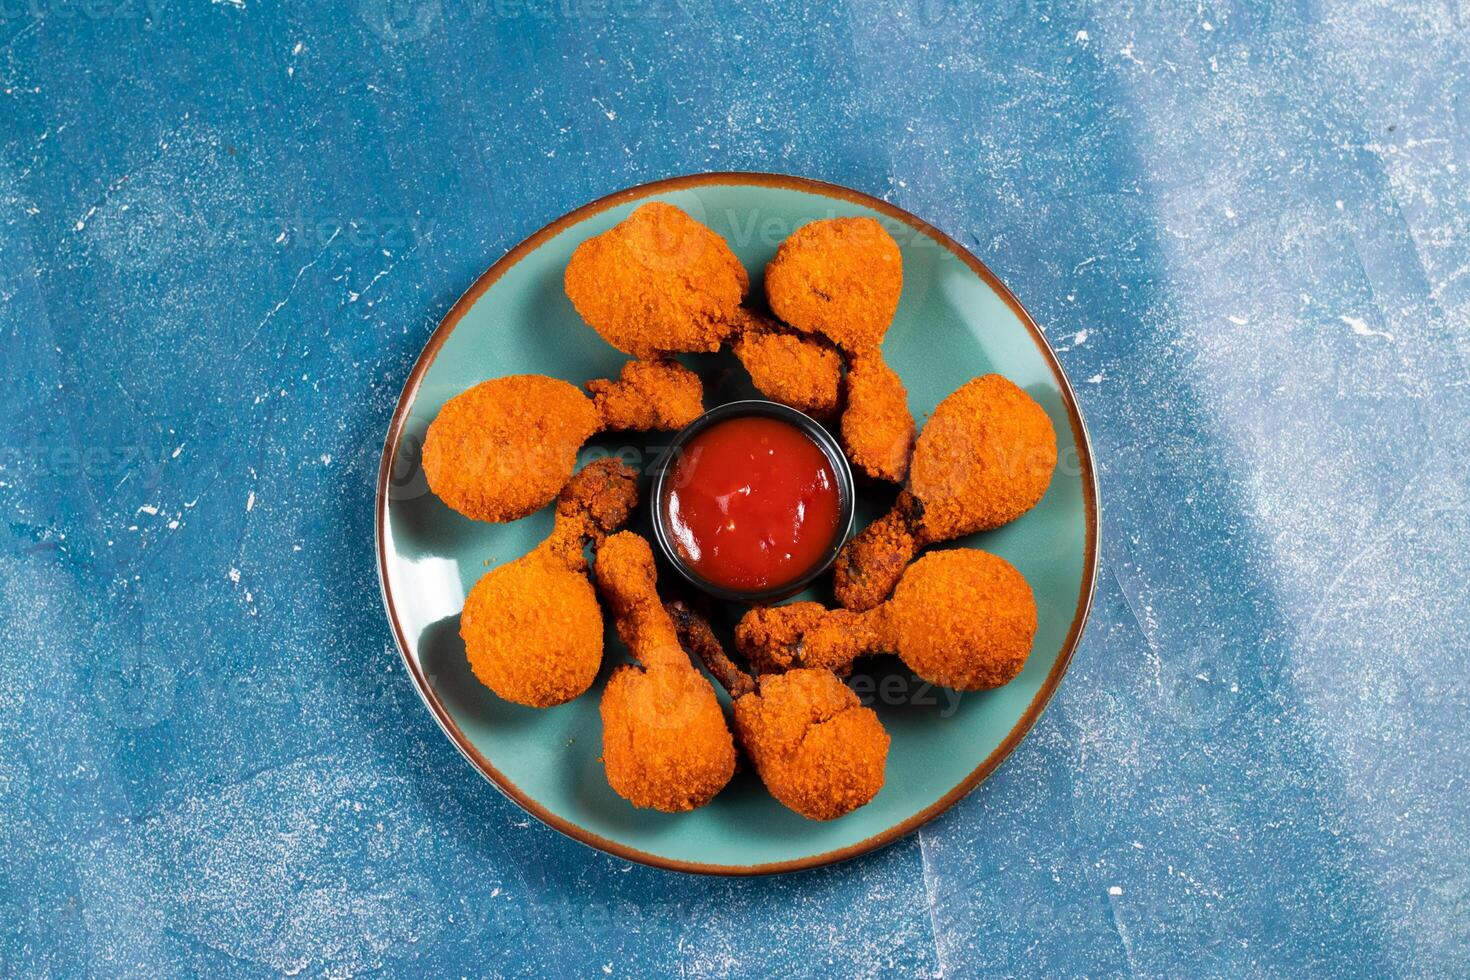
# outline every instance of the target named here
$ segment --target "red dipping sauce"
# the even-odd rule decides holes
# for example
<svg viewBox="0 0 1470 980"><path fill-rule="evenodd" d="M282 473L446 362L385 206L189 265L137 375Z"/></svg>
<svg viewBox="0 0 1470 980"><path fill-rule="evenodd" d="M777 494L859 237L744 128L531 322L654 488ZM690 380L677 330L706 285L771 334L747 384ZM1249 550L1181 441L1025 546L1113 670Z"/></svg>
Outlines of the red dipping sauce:
<svg viewBox="0 0 1470 980"><path fill-rule="evenodd" d="M713 585L744 592L767 590L794 582L825 559L837 534L841 507L838 480L826 455L815 441L794 425L769 417L747 416L721 421L698 433L685 445L665 490L664 506L667 531L682 560L698 575Z"/></svg>

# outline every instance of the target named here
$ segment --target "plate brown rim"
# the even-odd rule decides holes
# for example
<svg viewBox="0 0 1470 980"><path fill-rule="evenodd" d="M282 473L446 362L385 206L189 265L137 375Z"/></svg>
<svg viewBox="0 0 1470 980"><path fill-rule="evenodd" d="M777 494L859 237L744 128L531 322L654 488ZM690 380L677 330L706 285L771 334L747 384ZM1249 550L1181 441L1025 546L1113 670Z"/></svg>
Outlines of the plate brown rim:
<svg viewBox="0 0 1470 980"><path fill-rule="evenodd" d="M666 870L716 875L749 876L808 870L836 863L882 848L912 833L969 794L1000 765L1028 734L1055 693L1073 657L1091 610L1099 559L1099 497L1090 441L1071 383L1042 331L1011 291L979 258L934 226L899 207L865 193L817 179L775 173L727 171L681 175L640 184L600 197L559 217L526 238L489 267L451 307L425 345L411 371L396 406L385 441L376 485L375 538L380 589L397 647L420 696L447 737L487 780L530 815L578 842L629 861ZM1077 448L1086 519L1086 554L1076 613L1057 659L1029 706L1002 742L963 780L932 805L879 833L842 848L792 860L749 865L721 865L670 859L609 840L546 810L502 774L467 739L432 692L416 661L411 657L388 582L384 542L391 475L410 408L433 361L461 318L495 282L521 259L570 226L620 204L658 194L707 186L741 184L801 191L864 206L906 224L943 245L999 294L1028 330L1058 382Z"/></svg>

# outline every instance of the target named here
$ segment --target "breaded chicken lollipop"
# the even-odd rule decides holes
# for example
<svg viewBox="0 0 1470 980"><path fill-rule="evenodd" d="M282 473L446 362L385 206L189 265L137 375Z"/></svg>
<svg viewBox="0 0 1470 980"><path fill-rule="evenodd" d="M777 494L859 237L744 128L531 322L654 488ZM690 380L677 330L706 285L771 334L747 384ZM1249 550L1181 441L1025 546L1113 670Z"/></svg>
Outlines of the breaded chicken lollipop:
<svg viewBox="0 0 1470 980"><path fill-rule="evenodd" d="M553 533L530 553L483 576L467 597L459 628L471 669L480 681L505 700L532 707L548 707L564 703L587 690L599 671L603 649L603 617L588 576L583 550L588 540L595 544L624 523L637 502L636 472L610 458L590 464L568 482L558 498Z"/></svg>
<svg viewBox="0 0 1470 980"><path fill-rule="evenodd" d="M782 242L766 270L765 291L773 313L799 330L822 334L848 353L879 348L896 312L903 284L902 258L898 245L878 221L867 217L822 219L803 225Z"/></svg>
<svg viewBox="0 0 1470 980"><path fill-rule="evenodd" d="M642 359L686 352L711 352L730 342L758 389L768 397L814 415L832 414L838 405L841 359L827 342L780 325L741 306L749 286L747 272L721 237L674 205L655 201L639 206L623 222L577 246L564 274L564 287L578 313L608 344Z"/></svg>
<svg viewBox="0 0 1470 980"><path fill-rule="evenodd" d="M572 475L578 451L591 436L601 430L677 430L702 413L702 386L697 375L673 360L625 363L619 379L589 382L590 398L567 382L540 375L520 375L489 379L448 400L427 430L421 456L429 488L451 508L471 519L503 523L525 517L550 503Z"/></svg>
<svg viewBox="0 0 1470 980"><path fill-rule="evenodd" d="M743 310L738 320L739 327L733 335L732 351L746 369L755 387L767 397L819 419L833 415L839 406L842 376L842 358L834 346L823 338L794 331L765 316Z"/></svg>
<svg viewBox="0 0 1470 980"><path fill-rule="evenodd" d="M939 403L917 440L907 485L889 514L870 525L845 546L835 565L834 590L843 607L858 610L873 608L891 593L904 568L920 548L1005 524L1032 509L1045 494L1057 461L1056 435L1049 417L1038 403L1005 377L992 374L971 380Z"/></svg>
<svg viewBox="0 0 1470 980"><path fill-rule="evenodd" d="M859 470L873 478L900 483L905 477L914 436L914 423L907 407L907 394L896 373L883 361L879 349L897 309L903 282L902 258L898 245L874 218L859 217L818 220L802 226L784 241L766 269L765 290L771 309L780 319L802 331L826 337L847 355L849 371L841 433L849 458Z"/></svg>
<svg viewBox="0 0 1470 980"><path fill-rule="evenodd" d="M714 690L681 648L675 626L658 597L653 555L647 542L637 534L625 531L607 539L599 550L594 567L597 586L614 619L618 633L639 664L618 667L606 685L600 707L603 726L603 762L610 787L635 806L673 813L695 809L708 803L729 782L735 767L735 746Z"/></svg>
<svg viewBox="0 0 1470 980"><path fill-rule="evenodd" d="M749 287L747 272L722 238L675 206L654 200L637 208L620 224L579 244L564 273L565 291L582 318L612 346L641 359L673 352L717 351L733 327L733 318Z"/></svg>
<svg viewBox="0 0 1470 980"><path fill-rule="evenodd" d="M680 638L734 698L735 734L768 790L781 804L811 820L832 820L870 802L883 785L890 738L876 715L829 669L808 668L751 678L730 661L706 620L681 603L670 603L667 607L679 630Z"/></svg>
<svg viewBox="0 0 1470 980"><path fill-rule="evenodd" d="M817 603L801 602L779 607L756 607L743 617L736 630L737 647L759 673L773 673L803 667L820 667L845 675L858 655L892 651L923 681L958 690L979 690L1002 686L1019 674L1029 656L1037 627L1037 611L1032 591L1020 573L1001 557L976 549L953 549L926 554L904 572L891 600L866 612L826 609Z"/></svg>

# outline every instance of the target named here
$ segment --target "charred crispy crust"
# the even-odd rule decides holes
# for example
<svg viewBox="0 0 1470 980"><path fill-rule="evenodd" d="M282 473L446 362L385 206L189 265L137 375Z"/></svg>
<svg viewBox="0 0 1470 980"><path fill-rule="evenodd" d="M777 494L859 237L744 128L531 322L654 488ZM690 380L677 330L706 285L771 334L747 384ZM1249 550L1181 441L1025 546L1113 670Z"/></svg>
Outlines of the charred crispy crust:
<svg viewBox="0 0 1470 980"><path fill-rule="evenodd" d="M834 593L839 603L848 610L863 611L876 607L889 597L904 571L919 549L919 543L914 532L911 515L918 508L912 504L913 498L905 492L889 513L871 524L846 544L837 558L834 569Z"/></svg>
<svg viewBox="0 0 1470 980"><path fill-rule="evenodd" d="M798 602L782 606L753 608L736 624L736 647L758 675L805 667L825 668L841 676L849 673L855 657L878 648L879 642L877 610L874 615L827 609L817 602Z"/></svg>
<svg viewBox="0 0 1470 980"><path fill-rule="evenodd" d="M682 645L699 659L722 687L735 699L755 690L755 681L731 660L706 619L681 601L672 601L664 605L674 623Z"/></svg>

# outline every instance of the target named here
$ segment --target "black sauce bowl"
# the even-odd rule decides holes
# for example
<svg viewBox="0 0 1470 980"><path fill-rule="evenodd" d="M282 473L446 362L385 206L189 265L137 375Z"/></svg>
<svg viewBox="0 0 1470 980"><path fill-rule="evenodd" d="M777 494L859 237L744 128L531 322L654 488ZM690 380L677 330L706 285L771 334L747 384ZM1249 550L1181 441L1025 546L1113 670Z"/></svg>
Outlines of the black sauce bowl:
<svg viewBox="0 0 1470 980"><path fill-rule="evenodd" d="M650 509L653 534L669 563L691 584L718 599L749 604L765 604L789 597L803 590L832 566L851 532L855 511L854 480L850 467L836 439L818 422L801 412L776 402L754 399L731 402L709 410L679 432L654 463ZM741 591L711 583L700 575L684 560L672 538L667 519L666 502L668 484L673 478L685 447L690 440L715 424L740 417L764 417L786 422L807 435L823 452L836 479L838 496L838 520L832 543L822 559L796 579L763 590Z"/></svg>

